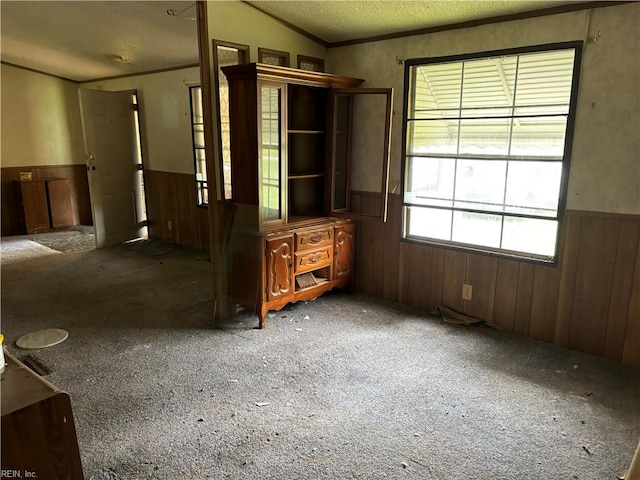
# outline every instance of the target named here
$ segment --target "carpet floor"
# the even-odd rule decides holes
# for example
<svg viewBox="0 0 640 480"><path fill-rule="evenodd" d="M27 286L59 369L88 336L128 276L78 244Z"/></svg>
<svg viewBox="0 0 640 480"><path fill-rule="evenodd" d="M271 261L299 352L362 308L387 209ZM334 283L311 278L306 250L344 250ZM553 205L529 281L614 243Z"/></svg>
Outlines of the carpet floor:
<svg viewBox="0 0 640 480"><path fill-rule="evenodd" d="M93 227L79 225L72 229L59 231L36 234L2 237L0 241L0 261L3 266L15 263L20 263L26 260L43 256L77 251L90 250L95 248L95 237L93 231Z"/></svg>
<svg viewBox="0 0 640 480"><path fill-rule="evenodd" d="M86 250L90 250L95 248L95 236L93 232L93 227L78 226L71 230L45 233L27 236L32 240L44 246L63 253Z"/></svg>
<svg viewBox="0 0 640 480"><path fill-rule="evenodd" d="M9 351L19 357L29 354L51 370L48 380L71 395L84 471L88 480L169 479L522 479L613 480L628 467L640 435L640 372L595 357L485 328L452 326L415 311L369 297L336 293L270 313L264 330L256 329L258 319L245 313L212 329L211 266L205 255L176 247L159 253L141 242L128 246L48 256L2 267L2 328ZM70 337L57 346L35 351L20 351L14 343L22 334L44 328L64 328Z"/></svg>

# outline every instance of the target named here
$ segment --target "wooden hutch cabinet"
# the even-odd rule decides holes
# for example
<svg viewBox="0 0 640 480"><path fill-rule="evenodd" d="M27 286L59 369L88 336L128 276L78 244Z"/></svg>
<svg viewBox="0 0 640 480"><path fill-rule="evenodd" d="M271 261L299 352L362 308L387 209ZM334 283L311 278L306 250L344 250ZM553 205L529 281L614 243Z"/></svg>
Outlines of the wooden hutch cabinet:
<svg viewBox="0 0 640 480"><path fill-rule="evenodd" d="M229 284L231 302L256 311L263 329L267 311L281 309L288 303L313 299L330 289L348 287L353 279L355 251L355 220L363 216L350 210L353 116L356 95L374 95L382 102L385 128L379 169L382 173L380 194L386 203L389 141L392 89L359 89L360 79L263 64L253 63L222 68L229 81L229 91L232 199L225 211L227 233Z"/></svg>

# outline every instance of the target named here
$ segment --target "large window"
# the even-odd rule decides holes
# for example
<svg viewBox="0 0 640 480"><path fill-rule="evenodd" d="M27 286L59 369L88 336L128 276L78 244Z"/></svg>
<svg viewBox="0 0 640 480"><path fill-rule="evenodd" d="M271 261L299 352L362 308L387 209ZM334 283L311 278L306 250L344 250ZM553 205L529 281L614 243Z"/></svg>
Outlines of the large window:
<svg viewBox="0 0 640 480"><path fill-rule="evenodd" d="M559 224L564 206L578 75L581 43L559 45L445 58L407 60L405 70L405 114L406 142L404 150L404 238L548 261L555 261L558 241Z"/></svg>

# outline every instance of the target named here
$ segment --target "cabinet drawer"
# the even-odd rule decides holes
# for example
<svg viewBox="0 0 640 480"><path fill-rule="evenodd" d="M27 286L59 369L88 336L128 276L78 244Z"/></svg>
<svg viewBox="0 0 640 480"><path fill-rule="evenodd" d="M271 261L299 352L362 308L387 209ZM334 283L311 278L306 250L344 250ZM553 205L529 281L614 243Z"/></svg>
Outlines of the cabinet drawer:
<svg viewBox="0 0 640 480"><path fill-rule="evenodd" d="M295 253L295 272L296 274L314 270L321 267L330 266L332 262L332 252L331 247L310 252Z"/></svg>
<svg viewBox="0 0 640 480"><path fill-rule="evenodd" d="M332 246L333 242L333 227L311 230L303 232L298 232L295 234L296 240L296 244L295 246L296 252L313 249L324 246Z"/></svg>

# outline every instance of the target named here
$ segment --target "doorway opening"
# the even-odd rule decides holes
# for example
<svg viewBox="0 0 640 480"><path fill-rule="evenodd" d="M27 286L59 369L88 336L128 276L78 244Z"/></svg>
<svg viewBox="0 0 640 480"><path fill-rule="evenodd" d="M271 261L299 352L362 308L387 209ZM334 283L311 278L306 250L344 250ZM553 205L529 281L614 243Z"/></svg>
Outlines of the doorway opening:
<svg viewBox="0 0 640 480"><path fill-rule="evenodd" d="M137 90L131 91L132 97L132 102L134 106L134 118L136 134L135 136L136 140L136 153L139 176L138 177L139 188L138 193L139 197L139 203L141 208L143 228L143 236L140 238L147 239L148 237L148 225L147 206L145 192L144 165L141 142L141 134L138 95Z"/></svg>

